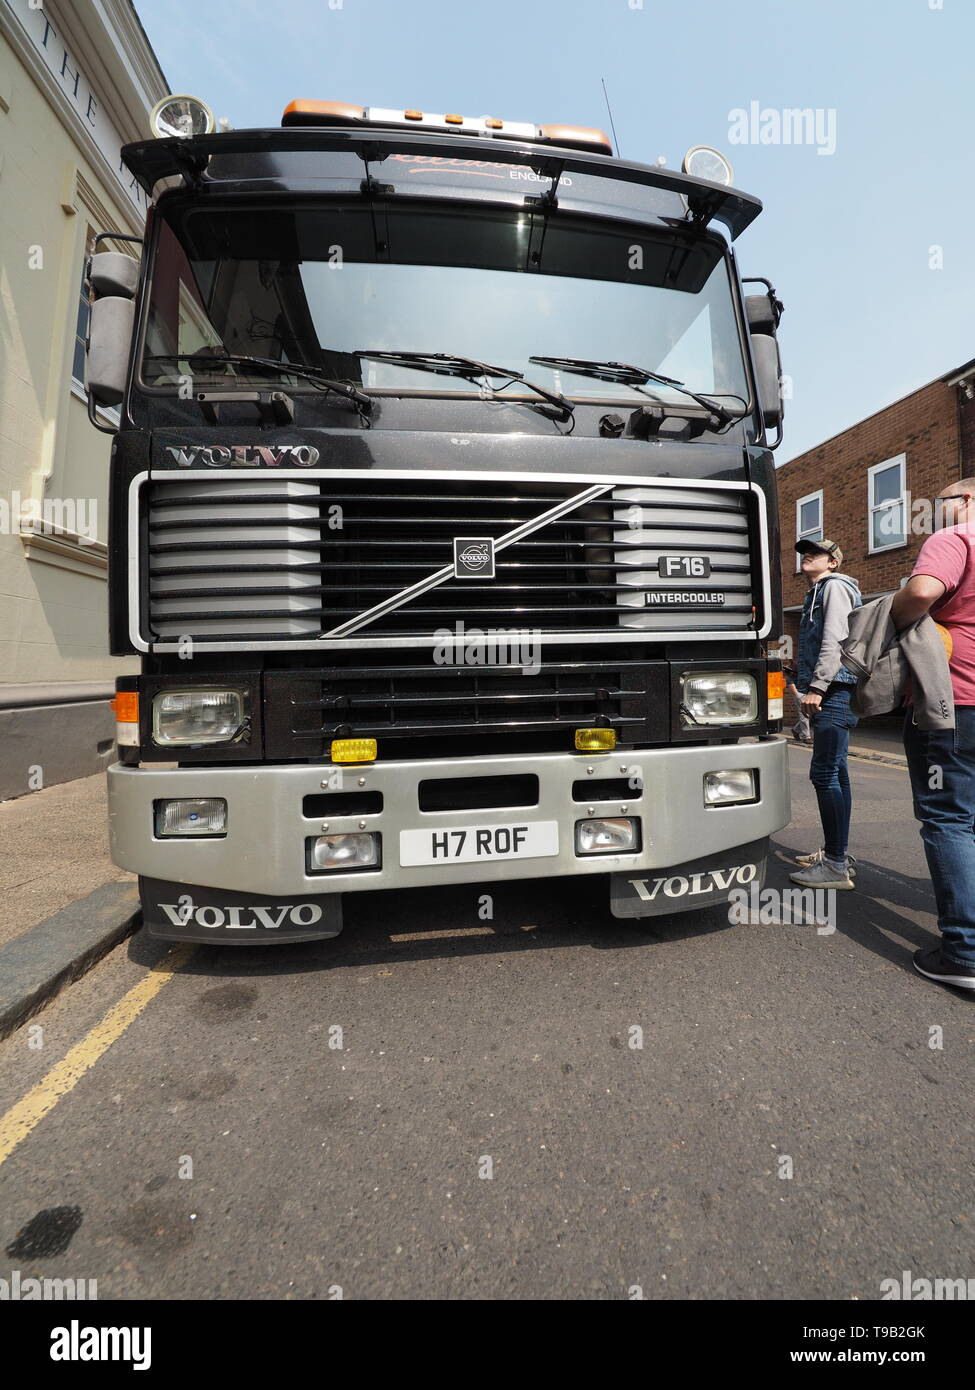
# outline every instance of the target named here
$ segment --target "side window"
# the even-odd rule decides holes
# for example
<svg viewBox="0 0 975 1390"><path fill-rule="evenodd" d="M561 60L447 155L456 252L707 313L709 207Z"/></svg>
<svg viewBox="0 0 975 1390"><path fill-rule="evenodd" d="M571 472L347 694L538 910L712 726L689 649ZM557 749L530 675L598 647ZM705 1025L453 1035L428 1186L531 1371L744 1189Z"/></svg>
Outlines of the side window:
<svg viewBox="0 0 975 1390"><path fill-rule="evenodd" d="M796 500L796 541L803 539L822 540L824 536L823 519L823 490L821 489ZM801 556L796 552L796 572L799 572Z"/></svg>
<svg viewBox="0 0 975 1390"><path fill-rule="evenodd" d="M868 536L870 553L904 545L906 541L906 455L902 454L868 468Z"/></svg>

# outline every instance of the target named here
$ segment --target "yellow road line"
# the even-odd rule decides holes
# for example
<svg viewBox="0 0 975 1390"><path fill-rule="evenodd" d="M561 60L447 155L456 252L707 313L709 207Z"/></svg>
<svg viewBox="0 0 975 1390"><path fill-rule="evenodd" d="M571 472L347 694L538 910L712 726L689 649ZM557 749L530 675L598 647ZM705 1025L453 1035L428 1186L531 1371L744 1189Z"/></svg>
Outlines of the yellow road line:
<svg viewBox="0 0 975 1390"><path fill-rule="evenodd" d="M0 1163L4 1162L13 1150L78 1082L81 1078L125 1031L151 1000L189 959L195 950L193 944L181 944L173 947L153 970L123 996L86 1035L19 1101L0 1118Z"/></svg>

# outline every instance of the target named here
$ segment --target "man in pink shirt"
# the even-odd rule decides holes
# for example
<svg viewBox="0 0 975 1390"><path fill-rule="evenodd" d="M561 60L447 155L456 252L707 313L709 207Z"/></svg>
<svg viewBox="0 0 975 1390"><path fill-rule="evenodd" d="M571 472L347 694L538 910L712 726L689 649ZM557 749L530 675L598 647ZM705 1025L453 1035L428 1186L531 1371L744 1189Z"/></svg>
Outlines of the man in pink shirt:
<svg viewBox="0 0 975 1390"><path fill-rule="evenodd" d="M966 478L945 489L936 501L936 523L942 527L924 543L909 581L892 600L891 618L899 631L928 614L949 634L949 664L955 703L955 730L931 733L918 729L909 706L903 731L914 800L937 905L941 945L914 953L914 968L931 980L975 992L975 478Z"/></svg>

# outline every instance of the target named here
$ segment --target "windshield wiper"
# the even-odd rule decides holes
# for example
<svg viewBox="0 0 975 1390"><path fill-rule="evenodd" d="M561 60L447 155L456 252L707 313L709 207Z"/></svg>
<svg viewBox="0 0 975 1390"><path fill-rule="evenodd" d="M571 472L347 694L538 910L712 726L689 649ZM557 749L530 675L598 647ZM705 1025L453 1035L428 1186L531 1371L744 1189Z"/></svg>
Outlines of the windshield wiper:
<svg viewBox="0 0 975 1390"><path fill-rule="evenodd" d="M220 363L240 364L306 379L326 390L343 395L355 403L360 412L368 414L374 403L372 397L356 385L328 376L324 369L310 364L296 364L270 358L210 350L198 352L187 354L157 354L147 355L145 360L153 361L162 360L203 364Z"/></svg>
<svg viewBox="0 0 975 1390"><path fill-rule="evenodd" d="M529 358L531 362L562 369L623 385L642 386L649 382L671 387L692 399L716 417L720 424L726 426L741 417L729 410L719 402L692 390L679 380L635 366L621 362L541 356L534 355ZM746 411L748 403L736 396L741 402Z"/></svg>
<svg viewBox="0 0 975 1390"><path fill-rule="evenodd" d="M526 379L523 373L510 369L498 367L465 357L451 354L413 351L391 351L354 350L355 356L391 362L446 375L475 379L479 377L505 378L508 384L516 381L533 391L558 410L560 418L570 419L574 412L574 405L561 393L546 388ZM491 398L504 400L502 387L491 391Z"/></svg>

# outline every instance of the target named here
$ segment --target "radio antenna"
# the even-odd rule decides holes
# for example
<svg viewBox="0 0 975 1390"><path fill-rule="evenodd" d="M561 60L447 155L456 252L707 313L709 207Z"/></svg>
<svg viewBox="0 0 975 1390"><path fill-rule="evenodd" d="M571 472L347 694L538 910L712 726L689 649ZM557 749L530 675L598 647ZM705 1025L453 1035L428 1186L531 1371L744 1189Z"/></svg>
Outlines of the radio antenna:
<svg viewBox="0 0 975 1390"><path fill-rule="evenodd" d="M618 139L616 135L615 125L606 86L605 79L601 77L601 82L614 141L617 157L621 157L620 149Z"/></svg>

